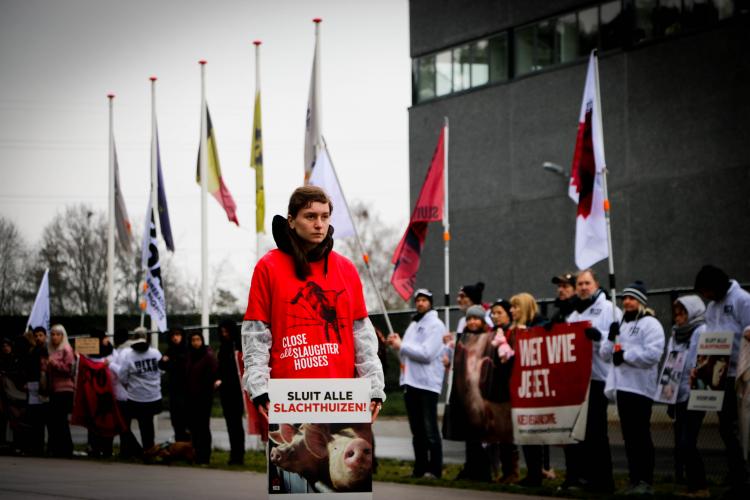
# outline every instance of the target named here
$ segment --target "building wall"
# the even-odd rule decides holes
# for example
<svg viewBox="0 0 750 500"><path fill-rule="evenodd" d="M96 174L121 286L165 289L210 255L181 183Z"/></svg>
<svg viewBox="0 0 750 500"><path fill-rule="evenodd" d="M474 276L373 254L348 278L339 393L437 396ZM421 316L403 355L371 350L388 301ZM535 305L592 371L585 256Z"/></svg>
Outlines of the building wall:
<svg viewBox="0 0 750 500"><path fill-rule="evenodd" d="M750 277L750 32L745 19L707 31L601 55L600 78L605 148L608 167L615 265L619 287L641 278L651 287L690 286L701 264L714 263L742 282ZM587 63L583 61L497 85L412 106L409 111L411 204L416 201L445 115L450 121L451 297L460 285L482 280L487 283L486 300L522 291L549 298L554 291L549 279L556 273L574 268L575 206L567 196L566 180L542 170L541 164L547 160L569 168L572 160ZM545 2L433 2L411 0L412 54L433 50L496 30L523 17L525 22L550 14L531 8ZM440 227L433 223L424 249L417 284L443 290L443 247ZM607 271L606 260L594 268L604 276ZM500 13L491 27L488 17Z"/></svg>

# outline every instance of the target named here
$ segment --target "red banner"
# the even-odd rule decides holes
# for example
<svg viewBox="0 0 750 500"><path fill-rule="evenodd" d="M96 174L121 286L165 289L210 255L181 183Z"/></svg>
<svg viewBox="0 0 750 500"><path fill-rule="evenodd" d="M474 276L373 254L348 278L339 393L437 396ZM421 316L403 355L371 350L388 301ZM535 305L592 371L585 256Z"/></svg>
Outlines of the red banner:
<svg viewBox="0 0 750 500"><path fill-rule="evenodd" d="M100 436L113 437L123 432L126 428L123 418L115 401L111 375L106 364L93 361L81 354L79 361L76 391L71 420L71 424L83 426Z"/></svg>
<svg viewBox="0 0 750 500"><path fill-rule="evenodd" d="M589 326L588 322L555 324L549 331L543 327L511 331L511 338L515 351L510 387L511 393L514 442L518 444L559 444L574 443L580 435L576 427L580 415L585 415L585 403L587 399L592 363L592 343L584 334L585 328Z"/></svg>

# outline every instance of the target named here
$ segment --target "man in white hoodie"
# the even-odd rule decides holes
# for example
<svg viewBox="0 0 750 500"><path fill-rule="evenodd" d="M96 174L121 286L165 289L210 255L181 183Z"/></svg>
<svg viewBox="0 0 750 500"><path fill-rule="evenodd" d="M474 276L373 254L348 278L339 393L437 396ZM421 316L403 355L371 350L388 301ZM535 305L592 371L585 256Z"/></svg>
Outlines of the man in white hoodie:
<svg viewBox="0 0 750 500"><path fill-rule="evenodd" d="M750 493L745 456L740 440L741 431L739 427L738 402L738 395L735 387L738 376L742 378L744 368L746 376L750 377L750 371L745 365L738 371L738 363L740 351L750 339L750 294L741 288L736 280L730 280L725 272L713 265L704 265L698 273L695 280L695 289L708 303L705 314L707 332L724 332L728 331L733 333L733 344L727 376L723 408L718 413L720 434L725 445L729 471L730 495L747 498Z"/></svg>
<svg viewBox="0 0 750 500"><path fill-rule="evenodd" d="M415 305L417 313L407 329L402 340L396 332L388 336L388 344L400 353L401 365L400 385L404 386L405 400L410 426L415 457L413 477L440 478L442 470L442 444L437 423L437 403L442 387L445 370L441 358L443 336L446 332L446 327L432 307L433 294L429 290L422 288L415 292Z"/></svg>

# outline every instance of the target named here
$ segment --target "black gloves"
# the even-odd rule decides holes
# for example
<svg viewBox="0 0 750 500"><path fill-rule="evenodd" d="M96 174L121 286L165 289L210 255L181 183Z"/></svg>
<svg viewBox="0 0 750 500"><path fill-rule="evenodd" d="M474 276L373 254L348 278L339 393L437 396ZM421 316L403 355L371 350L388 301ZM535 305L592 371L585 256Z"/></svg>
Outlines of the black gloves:
<svg viewBox="0 0 750 500"><path fill-rule="evenodd" d="M598 329L591 327L585 329L585 333L586 337L592 341L600 341L602 336L601 333Z"/></svg>
<svg viewBox="0 0 750 500"><path fill-rule="evenodd" d="M624 361L624 350L620 350L613 353L613 357L612 360L614 365L617 366L621 365Z"/></svg>
<svg viewBox="0 0 750 500"><path fill-rule="evenodd" d="M254 405L256 409L261 408L261 407L265 409L270 400L268 394L264 393L252 399Z"/></svg>
<svg viewBox="0 0 750 500"><path fill-rule="evenodd" d="M612 322L609 328L608 340L613 343L618 335L619 335L620 331L619 327L619 323L615 322Z"/></svg>

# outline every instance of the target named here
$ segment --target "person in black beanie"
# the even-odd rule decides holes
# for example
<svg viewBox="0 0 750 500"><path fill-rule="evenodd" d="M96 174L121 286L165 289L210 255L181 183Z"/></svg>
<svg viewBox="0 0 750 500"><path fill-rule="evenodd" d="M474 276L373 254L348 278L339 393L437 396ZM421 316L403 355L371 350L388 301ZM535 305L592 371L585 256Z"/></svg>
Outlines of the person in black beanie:
<svg viewBox="0 0 750 500"><path fill-rule="evenodd" d="M466 324L466 319L465 315L469 308L474 305L482 306L482 295L485 287L484 283L480 281L473 285L465 285L460 288L457 295L457 300L459 308L464 315L458 321L456 329L457 334L463 332Z"/></svg>
<svg viewBox="0 0 750 500"><path fill-rule="evenodd" d="M704 265L695 277L695 290L708 302L705 313L706 331L710 332L731 331L733 335L733 343L726 383L722 409L718 412L719 424L719 432L725 445L729 471L728 481L731 489L727 492L727 498L750 498L750 488L746 466L745 453L739 439L741 435L747 435L747 430L741 433L738 403L738 396L744 393L750 366L739 366L740 351L750 349L750 293L744 290L721 269L712 265Z"/></svg>
<svg viewBox="0 0 750 500"><path fill-rule="evenodd" d="M241 350L241 341L239 328L235 322L227 319L222 321L219 325L219 334L220 344L218 356L218 378L216 384L218 386L222 409L230 441L230 452L229 465L244 465L245 442L242 421L244 403L239 370L239 363L237 355Z"/></svg>

